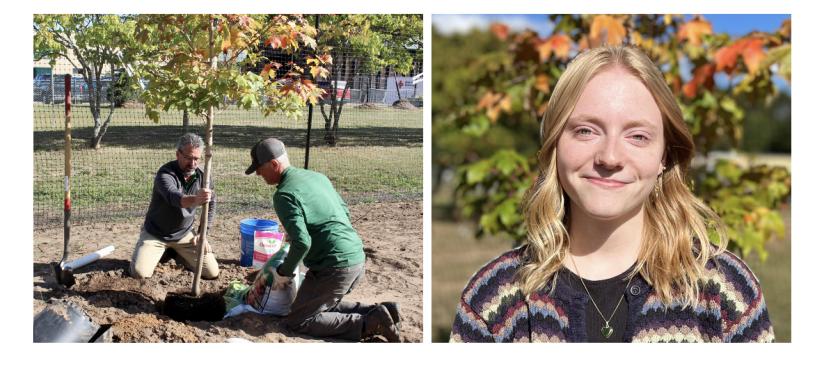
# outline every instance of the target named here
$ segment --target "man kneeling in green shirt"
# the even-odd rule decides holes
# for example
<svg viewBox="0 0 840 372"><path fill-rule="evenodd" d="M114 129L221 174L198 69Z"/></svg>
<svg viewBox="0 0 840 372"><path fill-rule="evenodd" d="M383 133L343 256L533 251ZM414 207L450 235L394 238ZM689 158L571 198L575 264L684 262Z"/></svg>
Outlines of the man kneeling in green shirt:
<svg viewBox="0 0 840 372"><path fill-rule="evenodd" d="M245 174L257 173L270 185L277 185L273 198L274 209L287 235L291 247L283 264L275 270L274 288L281 288L289 284L295 269L302 260L308 269L289 314L284 320L286 326L296 332L318 337L334 337L356 341L376 335L384 336L389 342L400 342L398 323L400 319L397 303L391 302L369 305L356 302L341 301L364 277L365 256L361 239L351 225L349 211L327 177L320 173L291 166L283 143L278 138L267 138L254 145L251 150L252 163Z"/></svg>

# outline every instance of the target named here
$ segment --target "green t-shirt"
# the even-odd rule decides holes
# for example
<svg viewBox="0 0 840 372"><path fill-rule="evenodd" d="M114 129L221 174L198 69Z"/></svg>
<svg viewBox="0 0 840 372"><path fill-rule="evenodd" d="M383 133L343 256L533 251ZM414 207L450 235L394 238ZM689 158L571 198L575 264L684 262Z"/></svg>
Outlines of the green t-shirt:
<svg viewBox="0 0 840 372"><path fill-rule="evenodd" d="M291 250L278 271L283 275L291 275L302 259L307 267L314 270L329 268L344 268L364 262L365 258L362 241L351 225L348 208L327 177L317 172L292 167L288 167L283 173L273 197L273 205L287 235Z"/></svg>

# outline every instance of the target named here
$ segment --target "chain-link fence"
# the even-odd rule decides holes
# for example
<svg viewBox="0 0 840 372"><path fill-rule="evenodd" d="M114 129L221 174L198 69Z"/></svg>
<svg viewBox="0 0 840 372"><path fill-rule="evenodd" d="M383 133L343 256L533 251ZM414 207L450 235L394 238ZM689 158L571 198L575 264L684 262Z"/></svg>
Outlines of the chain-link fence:
<svg viewBox="0 0 840 372"><path fill-rule="evenodd" d="M270 209L272 188L255 175L245 176L244 171L250 163L250 147L263 137L276 136L285 141L292 165L325 173L348 203L419 199L422 194L422 56L415 56L415 68L409 76L396 75L390 68L371 69L362 62L363 58L353 51L334 51L330 78L317 83L326 91L320 102L311 109L311 131L308 131L308 112L304 111L301 118L293 119L280 114L265 116L260 111L238 109L233 101L215 113L212 176L216 187L218 215L258 209ZM158 123L150 121L138 93L123 89L120 70L112 75L107 67L99 83L86 81L69 60L59 60L51 68L35 67L33 83L34 147L34 220L36 228L60 226L63 216L64 142L64 74L71 74L72 118L72 158L71 194L74 224L94 223L144 215L149 203L154 176L162 165L175 159L175 142L185 131L205 136L204 118L182 112L163 112ZM91 149L95 123L94 105L97 90L101 91L98 122L108 124L99 149ZM270 61L302 60L306 55L292 56L263 51ZM310 139L307 160L307 133Z"/></svg>

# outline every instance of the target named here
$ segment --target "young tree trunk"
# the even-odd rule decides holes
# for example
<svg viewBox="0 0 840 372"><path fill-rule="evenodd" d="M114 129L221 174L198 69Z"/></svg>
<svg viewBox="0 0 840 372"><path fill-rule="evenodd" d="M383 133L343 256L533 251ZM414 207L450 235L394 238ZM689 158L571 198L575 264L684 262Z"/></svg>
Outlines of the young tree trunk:
<svg viewBox="0 0 840 372"><path fill-rule="evenodd" d="M188 110L184 109L183 112L182 122L183 128L183 133L185 134L189 132L189 115Z"/></svg>
<svg viewBox="0 0 840 372"><path fill-rule="evenodd" d="M324 139L329 146L336 146L338 139L337 133L339 126L339 121L348 90L352 88L352 80L345 72L345 85L340 95L338 95L338 83L341 72L337 70L336 66L341 66L342 62L337 62L346 57L343 53L336 56L336 63L332 65L330 73L330 79L331 83L330 92L328 96L330 104L329 115L325 109L323 99L319 104L320 109L325 122L325 132Z"/></svg>
<svg viewBox="0 0 840 372"><path fill-rule="evenodd" d="M103 123L100 118L102 90L101 77L101 70L96 72L96 86L95 95L89 83L90 103L92 107L92 112L94 116L94 131L90 143L90 148L97 149L101 148L101 142L107 131L110 121L115 110L115 104L113 99L110 99L109 112ZM111 84L113 84L114 78L114 69L113 64L110 65L111 71Z"/></svg>
<svg viewBox="0 0 840 372"><path fill-rule="evenodd" d="M195 269L192 287L192 296L199 297L201 292L200 285L204 259L207 243L207 225L209 213L209 199L202 207L199 229L199 237L198 242L199 252ZM211 174L213 137L214 107L210 104L208 108L205 145L205 161L204 174L201 187L205 188L209 187L209 182ZM211 17L209 28L209 45L211 70L215 70L217 66L217 56L213 53L214 37L214 30L216 26L216 21Z"/></svg>
<svg viewBox="0 0 840 372"><path fill-rule="evenodd" d="M366 92L365 97L365 103L370 103L370 92L372 88L373 79L372 75L368 75L368 79L367 86L365 92Z"/></svg>
<svg viewBox="0 0 840 372"><path fill-rule="evenodd" d="M398 98L398 102L402 101L402 97L401 96L399 83L397 79L396 71L392 69L392 74L394 78L395 87L397 92Z"/></svg>
<svg viewBox="0 0 840 372"><path fill-rule="evenodd" d="M337 66L339 66L338 60L341 56L337 54L335 58L335 63L330 68L330 80L329 94L328 94L330 105L329 113L327 116L322 103L320 106L321 111L325 121L325 130L324 139L329 146L335 146L337 139L335 135L334 126L335 126L334 121L336 110L337 99L336 94L338 83L338 76L339 72Z"/></svg>

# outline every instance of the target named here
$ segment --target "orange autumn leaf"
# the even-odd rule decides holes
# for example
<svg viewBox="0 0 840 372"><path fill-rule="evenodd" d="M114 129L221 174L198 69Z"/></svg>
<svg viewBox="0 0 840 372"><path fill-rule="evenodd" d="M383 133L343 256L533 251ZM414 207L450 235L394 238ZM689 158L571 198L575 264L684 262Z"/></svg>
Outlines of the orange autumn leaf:
<svg viewBox="0 0 840 372"><path fill-rule="evenodd" d="M584 36L582 36L578 42L578 49L581 51L588 49L589 49L589 41L588 37Z"/></svg>
<svg viewBox="0 0 840 372"><path fill-rule="evenodd" d="M479 101L477 105L478 109L488 108L494 106L496 101L501 97L501 93L495 93L491 91L487 91L482 97Z"/></svg>
<svg viewBox="0 0 840 372"><path fill-rule="evenodd" d="M266 40L266 45L270 45L272 49L276 49L277 48L281 45L281 41L279 36L275 35L273 35Z"/></svg>
<svg viewBox="0 0 840 372"><path fill-rule="evenodd" d="M750 73L753 74L758 70L760 65L766 54L763 47L764 45L764 40L757 38L751 38L746 44L742 53L742 57Z"/></svg>
<svg viewBox="0 0 840 372"><path fill-rule="evenodd" d="M482 97L476 106L480 109L485 109L488 119L492 122L496 122L501 111L511 112L511 98L503 93L496 93L488 90Z"/></svg>
<svg viewBox="0 0 840 372"><path fill-rule="evenodd" d="M548 60L552 54L557 58L564 59L568 57L572 43L570 38L566 35L553 35L537 45L537 50L540 56L540 60L544 62Z"/></svg>
<svg viewBox="0 0 840 372"><path fill-rule="evenodd" d="M507 37L509 33L509 27L506 25L502 23L495 22L490 25L490 30L497 38L501 40L505 40Z"/></svg>
<svg viewBox="0 0 840 372"><path fill-rule="evenodd" d="M505 112L510 113L512 108L512 101L510 96L508 95L504 95L504 96L498 103L498 108Z"/></svg>
<svg viewBox="0 0 840 372"><path fill-rule="evenodd" d="M534 84L534 88L542 92L547 94L548 93L550 88L549 83L549 77L545 74L541 74L537 76Z"/></svg>
<svg viewBox="0 0 840 372"><path fill-rule="evenodd" d="M608 15L599 15L594 17L589 34L590 42L591 46L598 46L606 44L611 45L620 45L627 34L627 32L621 21L615 17Z"/></svg>
<svg viewBox="0 0 840 372"><path fill-rule="evenodd" d="M711 64L706 64L701 66L694 71L694 76L690 82L682 87L682 91L685 96L690 99L694 98L697 94L699 89L701 86L710 91L714 86L714 80L715 66Z"/></svg>
<svg viewBox="0 0 840 372"><path fill-rule="evenodd" d="M268 77L270 73L272 70L272 66L269 64L265 64L263 67L262 72L261 70L260 75L264 78Z"/></svg>
<svg viewBox="0 0 840 372"><path fill-rule="evenodd" d="M737 65L738 57L742 58L750 74L752 74L756 72L765 56L764 47L765 41L762 37L750 36L738 40L731 44L718 50L715 54L716 71L724 71L730 74L734 71Z"/></svg>
<svg viewBox="0 0 840 372"><path fill-rule="evenodd" d="M681 25L677 35L679 40L683 41L688 40L691 45L702 45L702 37L712 33L712 24L699 16L692 20Z"/></svg>
<svg viewBox="0 0 840 372"><path fill-rule="evenodd" d="M318 58L322 63L327 64L332 64L332 56L329 54L323 54L319 56L318 57Z"/></svg>

